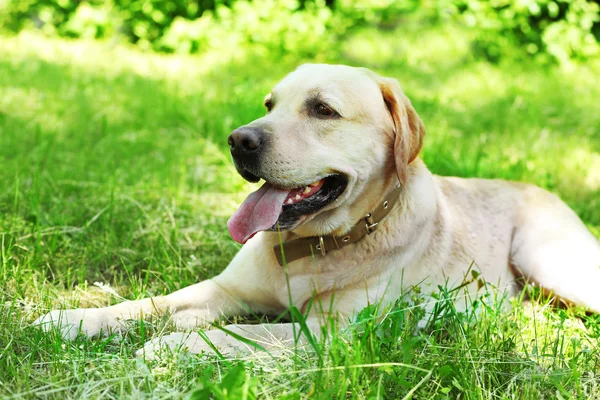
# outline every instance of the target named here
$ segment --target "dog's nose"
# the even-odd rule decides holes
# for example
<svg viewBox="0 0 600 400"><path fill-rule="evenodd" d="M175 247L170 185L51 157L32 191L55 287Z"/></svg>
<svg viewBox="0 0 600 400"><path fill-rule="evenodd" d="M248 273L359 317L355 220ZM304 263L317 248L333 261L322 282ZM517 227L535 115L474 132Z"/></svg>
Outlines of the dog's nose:
<svg viewBox="0 0 600 400"><path fill-rule="evenodd" d="M228 142L232 156L236 157L243 156L247 156L257 152L260 148L261 142L261 135L258 130L245 127L241 127L231 133L228 138Z"/></svg>

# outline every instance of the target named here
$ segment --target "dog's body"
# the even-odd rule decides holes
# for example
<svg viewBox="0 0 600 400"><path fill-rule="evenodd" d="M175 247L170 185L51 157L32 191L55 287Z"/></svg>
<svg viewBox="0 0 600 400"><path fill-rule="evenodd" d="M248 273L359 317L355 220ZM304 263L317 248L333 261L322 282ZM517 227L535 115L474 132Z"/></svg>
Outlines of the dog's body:
<svg viewBox="0 0 600 400"><path fill-rule="evenodd" d="M267 98L268 115L233 132L229 140L238 171L249 180L265 179L267 183L247 200L229 222L230 232L237 241L248 242L221 275L163 297L126 302L107 308L54 311L36 321L44 326L60 325L64 336L74 338L79 330L90 337L121 326L120 320L169 311L177 327L187 330L222 317L250 313L283 313L291 304L308 313L307 325L317 334L325 318L334 317L343 322L369 304L378 303L386 307L416 285L424 293L436 291L440 285L458 286L465 283L466 297L475 298L483 280L492 285L502 294L514 295L518 292L517 277L532 281L571 302L600 313L600 245L571 209L555 196L534 186L493 180L444 178L432 175L418 157L425 128L396 82L361 69L340 66L304 65L284 79ZM283 267L278 264L273 248L281 242L322 235L341 237L364 219L399 183L403 187L389 214L377 224L377 228L352 245L296 260ZM285 324L231 325L226 328L268 346L292 339L295 326ZM212 351L196 333L169 335L149 343L145 349L149 354L162 345L176 346L184 342L191 352ZM240 342L219 329L206 332L210 340L225 353L240 346ZM480 273L479 278L469 282L471 269Z"/></svg>

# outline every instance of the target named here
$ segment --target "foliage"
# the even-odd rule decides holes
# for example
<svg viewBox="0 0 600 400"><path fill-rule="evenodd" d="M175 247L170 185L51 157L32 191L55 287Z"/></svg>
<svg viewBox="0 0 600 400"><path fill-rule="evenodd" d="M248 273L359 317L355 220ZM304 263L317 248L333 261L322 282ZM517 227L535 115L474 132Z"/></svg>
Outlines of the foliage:
<svg viewBox="0 0 600 400"><path fill-rule="evenodd" d="M180 0L95 0L90 1L64 0L5 0L4 7L0 2L0 23L15 31L30 27L36 27L51 35L93 38L114 38L121 35L142 48L176 52L194 53L224 46L256 45L283 52L310 52L332 46L337 35L346 29L348 22L341 14L334 14L324 1L270 0L243 0L222 2L210 0L195 2Z"/></svg>
<svg viewBox="0 0 600 400"><path fill-rule="evenodd" d="M417 0L393 1L395 0L337 0L335 3L335 10L343 15L355 24L375 24L382 28L392 28L402 22L402 17L410 14L419 13L428 8L425 2Z"/></svg>
<svg viewBox="0 0 600 400"><path fill-rule="evenodd" d="M442 11L459 14L467 25L475 28L477 32L476 45L488 59L497 60L507 53L514 51L514 45L521 46L527 54L547 54L564 63L572 58L587 58L598 54L600 50L598 42L600 38L600 2L592 0L454 0L439 3Z"/></svg>
<svg viewBox="0 0 600 400"><path fill-rule="evenodd" d="M150 48L156 42L162 38L167 30L171 27L174 21L180 18L188 20L193 20L200 17L208 10L213 10L220 1L210 0L193 1L181 0L110 0L112 8L116 10L115 15L119 22L123 33L134 43L136 43L143 48ZM225 0L224 5L229 4L229 1Z"/></svg>
<svg viewBox="0 0 600 400"><path fill-rule="evenodd" d="M251 1L237 1L230 7L218 6L214 12L206 12L200 19L188 20L184 18L176 18L157 44L157 49L186 53L194 53L200 50L217 49L225 47L241 47L249 45L258 46L264 50L282 54L314 54L327 49L335 51L334 43L338 33L344 31L346 22L341 18L334 16L333 12L321 2L308 2L299 10L299 3L293 0L255 0Z"/></svg>
<svg viewBox="0 0 600 400"><path fill-rule="evenodd" d="M95 31L93 37L98 38L110 37L116 33L115 27L133 43L139 43L141 47L149 47L151 43L161 38L174 19L181 17L189 19L199 18L205 11L214 9L217 3L213 0L188 1L184 0L41 0L4 0L4 5L0 4L3 17L0 21L10 29L15 30L33 26L41 28L45 33L81 37L90 37L89 31ZM226 0L223 4L228 4Z"/></svg>
<svg viewBox="0 0 600 400"><path fill-rule="evenodd" d="M13 31L29 28L39 28L48 34L73 37L125 39L143 49L183 53L197 53L224 46L256 46L258 51L297 52L304 54L314 54L328 47L335 53L335 42L352 28L368 24L390 29L403 24L407 15L413 14L425 19L446 20L452 15L472 28L475 34L474 45L477 53L495 61L507 56L537 54L563 62L576 58L583 59L599 54L600 24L600 2L596 0L447 0L436 2L377 0L339 0L335 1L313 0L196 0L0 0L0 24Z"/></svg>

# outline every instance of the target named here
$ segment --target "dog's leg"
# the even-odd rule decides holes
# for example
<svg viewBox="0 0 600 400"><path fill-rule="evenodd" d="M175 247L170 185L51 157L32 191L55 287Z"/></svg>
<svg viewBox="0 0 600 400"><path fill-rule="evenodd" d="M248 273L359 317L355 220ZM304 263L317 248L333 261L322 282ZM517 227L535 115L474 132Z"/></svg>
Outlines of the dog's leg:
<svg viewBox="0 0 600 400"><path fill-rule="evenodd" d="M47 330L58 326L65 338L75 338L80 332L89 338L110 330L120 330L124 328L123 320L160 315L167 312L171 314L173 320L179 329L188 329L211 322L223 316L243 315L252 310L262 312L272 311L278 305L273 293L274 279L281 279L282 271L275 263L272 253L259 248L265 245L258 241L253 241L244 246L226 269L219 276L182 289L169 295L124 302L111 307L67 310L54 310L38 319L33 323ZM265 257L272 257L273 260L266 260ZM268 265L273 265L273 269L269 269Z"/></svg>
<svg viewBox="0 0 600 400"><path fill-rule="evenodd" d="M41 326L45 331L57 326L65 338L73 339L80 333L90 337L96 336L103 332L119 330L124 329L124 320L137 319L160 315L166 312L172 313L172 319L179 328L186 329L199 325L209 323L224 315L243 314L245 310L244 304L230 294L218 281L213 279L202 282L185 288L168 295L131 301L126 301L109 307L65 310L54 310L36 320L33 324Z"/></svg>
<svg viewBox="0 0 600 400"><path fill-rule="evenodd" d="M546 204L534 210L528 211L521 225L517 227L513 236L511 263L516 267L526 280L533 282L564 300L586 307L595 312L600 312L600 243L586 228L572 210L556 198L550 205Z"/></svg>
<svg viewBox="0 0 600 400"><path fill-rule="evenodd" d="M227 356L235 356L251 353L257 350L265 350L272 354L279 354L289 352L291 348L297 344L305 346L310 338L319 341L324 333L331 334L339 331L347 326L350 321L349 317L370 304L379 304L382 310L393 302L398 296L384 296L388 286L386 280L382 280L381 287L374 287L372 292L366 289L363 282L353 287L348 287L338 291L332 291L316 296L310 301L310 305L304 304L310 310L303 324L297 323L288 323L245 325L226 325L223 330L216 328L202 332L177 332L153 339L136 353L140 356L152 359L165 350L182 350L194 354L214 354L213 345L220 354ZM324 328L331 329L334 324L333 332L327 332Z"/></svg>
<svg viewBox="0 0 600 400"><path fill-rule="evenodd" d="M297 344L307 344L306 334L298 323L281 323L279 324L265 324L249 325L245 324L227 325L222 329L213 329L204 331L202 335L197 332L177 332L156 338L146 343L142 349L138 350L137 355L150 359L156 358L161 352L182 350L194 354L215 354L213 347L221 354L225 356L237 356L251 353L257 350L265 350L272 354L276 354L287 351ZM321 329L321 324L317 318L309 317L305 322L310 334L315 340L319 340ZM240 341L236 336L243 337Z"/></svg>

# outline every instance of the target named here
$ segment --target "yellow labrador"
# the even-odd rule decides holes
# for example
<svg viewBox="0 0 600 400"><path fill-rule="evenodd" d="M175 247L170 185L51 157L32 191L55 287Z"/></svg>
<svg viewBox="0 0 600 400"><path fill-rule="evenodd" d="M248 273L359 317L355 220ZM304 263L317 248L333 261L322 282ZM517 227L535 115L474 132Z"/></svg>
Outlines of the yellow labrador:
<svg viewBox="0 0 600 400"><path fill-rule="evenodd" d="M317 333L324 318L335 317L342 323L369 304L389 305L414 285L419 285L422 293L433 292L440 285L461 285L471 267L504 294L513 295L517 292L516 278L523 277L570 301L600 313L600 245L572 210L554 195L532 185L493 180L448 178L432 175L418 156L425 134L425 127L396 80L382 77L366 69L335 65L303 65L283 79L265 99L267 115L233 131L228 140L237 171L249 181L265 180L264 186L249 196L227 223L232 237L245 245L221 275L165 296L126 302L104 308L53 311L35 321L45 329L58 325L65 337L73 338L79 333L90 336L122 327L121 320L169 312L180 331L188 330L222 317L250 313L283 313L291 303L308 314L307 325ZM229 325L226 329L260 342L265 347L291 340L295 329L292 323L252 325ZM148 356L163 344L172 347L182 344L194 353L212 350L196 332L168 334L145 345ZM240 342L219 329L206 331L206 335L225 354L240 346ZM478 282L472 282L464 289L476 297Z"/></svg>

